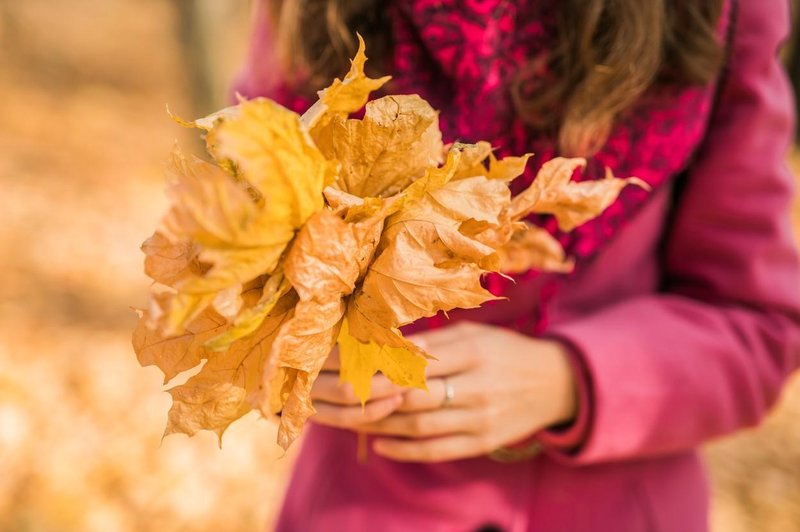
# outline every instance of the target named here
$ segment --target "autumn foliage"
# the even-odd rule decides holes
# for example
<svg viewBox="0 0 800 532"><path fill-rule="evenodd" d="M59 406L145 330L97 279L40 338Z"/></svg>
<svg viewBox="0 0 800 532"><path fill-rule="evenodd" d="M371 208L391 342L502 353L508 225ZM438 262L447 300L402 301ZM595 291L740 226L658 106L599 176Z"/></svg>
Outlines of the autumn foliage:
<svg viewBox="0 0 800 532"><path fill-rule="evenodd" d="M369 398L371 377L379 370L398 385L425 388L425 366L430 355L401 335L400 327L443 311L476 307L495 297L481 286L481 276L488 272L515 273L534 268L567 273L573 265L551 234L524 221L530 213L554 214L562 230L570 230L603 212L627 184L646 185L636 178L572 182L571 176L584 160L558 158L545 163L529 188L512 198L507 184L523 172L529 155L496 159L489 143L443 145L437 112L417 95L393 95L367 101L389 78L369 79L362 70L366 59L362 42L348 75L319 93L319 100L301 116L266 98L247 101L185 125L203 130L212 162L184 155L176 148L169 163L171 207L154 234L143 245L146 273L156 282L133 337L140 364L159 366L167 382L180 373L206 363L190 380L169 390L173 400L165 433L213 430L220 437L231 423L254 408L266 416L281 412L278 444L287 449L314 411L309 392L331 349L339 343L342 382L349 382L362 402ZM363 119L348 117L366 105Z"/></svg>

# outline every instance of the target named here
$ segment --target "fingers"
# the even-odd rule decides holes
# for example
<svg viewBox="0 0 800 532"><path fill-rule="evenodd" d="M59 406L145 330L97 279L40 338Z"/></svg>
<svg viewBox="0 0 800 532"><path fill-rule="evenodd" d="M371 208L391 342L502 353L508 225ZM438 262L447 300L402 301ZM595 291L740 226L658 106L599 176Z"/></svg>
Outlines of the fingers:
<svg viewBox="0 0 800 532"><path fill-rule="evenodd" d="M482 324L466 321L460 321L453 324L438 328L420 332L408 338L414 341L420 340L420 346L424 348L428 347L434 350L437 346L450 344L456 342L462 341L466 338L480 334L489 326Z"/></svg>
<svg viewBox="0 0 800 532"><path fill-rule="evenodd" d="M408 389L403 392L403 400L397 412L408 413L435 410L440 408L444 402L445 392L443 379L436 378L427 380L428 391L415 389ZM458 406L453 401L452 406Z"/></svg>
<svg viewBox="0 0 800 532"><path fill-rule="evenodd" d="M391 414L399 405L402 399L398 396L393 396L368 402L365 407L357 406L339 406L327 403L315 403L316 414L311 417L312 421L325 425L340 428L354 428L361 425L375 422Z"/></svg>
<svg viewBox="0 0 800 532"><path fill-rule="evenodd" d="M421 413L405 414L397 413L377 421L359 426L359 431L368 433L419 438L429 438L435 436L474 432L481 429L480 412L475 410L467 409L440 409Z"/></svg>
<svg viewBox="0 0 800 532"><path fill-rule="evenodd" d="M484 437L471 435L460 434L424 440L410 440L391 438L381 438L374 440L373 449L375 453L384 457L398 461L407 462L434 462L455 460L480 456L488 453L494 449L490 441Z"/></svg>
<svg viewBox="0 0 800 532"><path fill-rule="evenodd" d="M361 402L356 396L351 386L346 383L341 383L338 373L330 372L321 372L315 382L311 392L311 396L313 400L342 405L360 406ZM370 401L401 394L404 389L394 384L382 374L377 374L372 379Z"/></svg>
<svg viewBox="0 0 800 532"><path fill-rule="evenodd" d="M397 411L406 413L435 410L439 409L444 405L446 392L445 387L445 378L432 378L427 381L428 391L416 389L404 389L403 396L403 402ZM471 391L475 386L472 379L468 373L447 376L447 381L452 389L453 397L448 403L448 407L481 406L485 404L483 400L485 393L481 390L477 392Z"/></svg>
<svg viewBox="0 0 800 532"><path fill-rule="evenodd" d="M456 324L439 329L427 331L410 336L408 339L437 359L429 360L426 370L427 378L451 375L471 369L479 365L481 361L472 348L470 339L476 334L480 334L485 326L478 325L467 322L461 322Z"/></svg>

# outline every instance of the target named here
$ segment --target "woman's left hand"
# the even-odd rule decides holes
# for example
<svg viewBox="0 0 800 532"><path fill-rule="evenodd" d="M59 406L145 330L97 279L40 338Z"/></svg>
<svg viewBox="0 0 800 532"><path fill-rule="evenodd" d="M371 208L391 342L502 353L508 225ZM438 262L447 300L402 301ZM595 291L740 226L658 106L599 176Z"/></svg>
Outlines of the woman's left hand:
<svg viewBox="0 0 800 532"><path fill-rule="evenodd" d="M373 450L378 454L394 460L432 462L468 458L486 454L498 448L515 443L548 426L568 422L574 418L577 408L575 378L563 345L557 341L532 338L505 328L470 322L460 322L451 326L418 334L410 338L438 359L431 362L428 369L428 391L412 389L404 393L403 402L394 413L378 421L357 426L358 431L380 436L374 440ZM451 398L446 400L449 388Z"/></svg>

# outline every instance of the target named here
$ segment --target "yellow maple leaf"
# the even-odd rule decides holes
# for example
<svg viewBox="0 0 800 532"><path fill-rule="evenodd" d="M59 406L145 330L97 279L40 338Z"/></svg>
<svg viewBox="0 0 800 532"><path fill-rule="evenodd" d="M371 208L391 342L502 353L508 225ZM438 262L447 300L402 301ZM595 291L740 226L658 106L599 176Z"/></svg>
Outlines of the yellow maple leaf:
<svg viewBox="0 0 800 532"><path fill-rule="evenodd" d="M601 213L627 184L647 185L635 178L571 183L572 172L585 162L579 159L557 159L545 164L530 187L512 200L507 184L523 172L530 156L496 158L489 143L443 145L436 111L418 95L387 96L368 103L369 94L390 79L366 77L364 41L359 37L359 49L346 76L319 93L319 100L301 117L267 98L245 101L193 122L176 119L183 125L204 130L208 150L216 163L184 158L176 149L170 169L172 206L156 232L143 245L146 273L157 282L134 335L134 347L142 365L156 364L169 380L180 372L206 362L186 383L168 390L174 399L165 433L212 430L220 437L228 425L254 407L266 416L281 412L278 443L286 449L299 435L306 420L314 413L310 391L335 341L340 345L341 380L350 383L363 404L369 398L371 378L380 371L397 384L425 389L425 369L429 355L400 334L399 327L450 309L475 307L495 297L481 286L481 276L488 271L520 272L533 267L566 273L573 265L552 235L521 220L530 213L552 213L562 229L568 230ZM366 104L364 118L348 118Z"/></svg>
<svg viewBox="0 0 800 532"><path fill-rule="evenodd" d="M341 367L340 372L340 380L351 384L355 394L364 405L370 396L372 377L379 371L385 375L393 382L401 386L413 387L426 390L425 373L427 362L425 355L409 341L402 338L399 331L387 329L378 325L363 325L363 317L348 313L349 318L343 320L338 340ZM349 319L362 321L362 335L370 339L366 342L360 341L350 333Z"/></svg>
<svg viewBox="0 0 800 532"><path fill-rule="evenodd" d="M364 66L366 62L365 45L363 38L358 34L359 47L355 56L351 61L351 68L343 80L335 79L329 87L320 91L318 101L309 108L302 116L303 125L311 134L316 139L316 132L323 129L333 117L344 118L348 115L362 108L367 102L370 93L381 88L392 77L388 76L377 79L368 78L364 72Z"/></svg>
<svg viewBox="0 0 800 532"><path fill-rule="evenodd" d="M178 290L163 320L168 330L178 332L208 305L218 301L218 308L235 309L235 288L259 275L271 273L294 234L324 203L322 188L334 178L335 166L324 159L300 124L298 115L267 99L241 103L237 113L226 112L225 118L209 121L205 126L215 133L217 155L235 163L240 172L237 178L218 166L197 159L189 161L176 151L172 161L173 185L171 189L173 207L162 223L162 232L175 243L194 242L199 245L198 261L208 266L201 275L187 276L174 286ZM249 330L258 322L250 320Z"/></svg>
<svg viewBox="0 0 800 532"><path fill-rule="evenodd" d="M219 154L235 162L245 179L261 194L267 211L275 223L286 224L294 230L299 229L311 215L323 206L322 188L335 180L336 165L329 163L319 151L303 126L297 114L268 99L260 98L240 103L240 117L223 121L215 128Z"/></svg>
<svg viewBox="0 0 800 532"><path fill-rule="evenodd" d="M245 188L219 167L198 159L188 160L177 151L173 156L171 169L173 181L169 191L173 201L172 207L162 222L160 232L181 248L189 240L199 249L196 259L202 267L195 268L192 275L184 275L172 284L177 292L168 305L163 322L168 331L178 333L221 294L231 296L236 287L274 269L284 249L294 234L293 226L285 220L277 219L270 210L254 202Z"/></svg>
<svg viewBox="0 0 800 532"><path fill-rule="evenodd" d="M417 95L388 96L367 103L364 119L346 119L342 117L333 117L325 127L318 130L314 136L315 141L327 159L340 161L341 166L339 187L352 194L361 197L390 196L400 191L432 166L440 164L443 148L438 122L438 113Z"/></svg>
<svg viewBox="0 0 800 532"><path fill-rule="evenodd" d="M236 343L224 352L215 352L205 347L208 340L217 336L229 327L228 321L211 307L205 308L178 336L170 336L146 326L152 310L140 311L140 319L133 336L133 345L141 365L156 365L164 374L165 385L179 373L197 367L203 360L207 361L200 371L185 383L168 390L173 400L165 435L176 432L181 432L191 435L200 430L211 430L221 437L228 425L252 409L254 399L260 392L262 371L270 347L280 327L292 314L297 301L296 294L290 293L283 297L251 336ZM243 292L244 303L248 308L257 300L263 288L254 283Z"/></svg>

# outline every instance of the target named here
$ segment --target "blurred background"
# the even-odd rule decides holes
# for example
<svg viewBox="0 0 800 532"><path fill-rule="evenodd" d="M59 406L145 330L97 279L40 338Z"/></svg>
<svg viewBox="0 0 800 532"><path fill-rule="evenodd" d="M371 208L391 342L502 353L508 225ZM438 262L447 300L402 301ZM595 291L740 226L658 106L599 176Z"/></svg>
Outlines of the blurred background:
<svg viewBox="0 0 800 532"><path fill-rule="evenodd" d="M153 230L165 208L163 163L175 140L189 147L197 136L175 125L165 114L165 104L182 117L199 117L226 104L227 90L243 57L249 29L250 0L0 0L0 287L0 531L241 531L271 528L293 458L276 450L274 426L251 415L231 426L220 451L212 434L174 435L159 443L170 403L157 368L140 368L129 344L136 318L130 307L144 304L147 286L138 245ZM706 447L714 488L713 525L715 532L800 530L800 378L792 380L779 406L763 426ZM800 75L800 53L785 54L795 76ZM800 159L795 153L789 161L800 176ZM795 224L800 229L800 202L795 209Z"/></svg>

